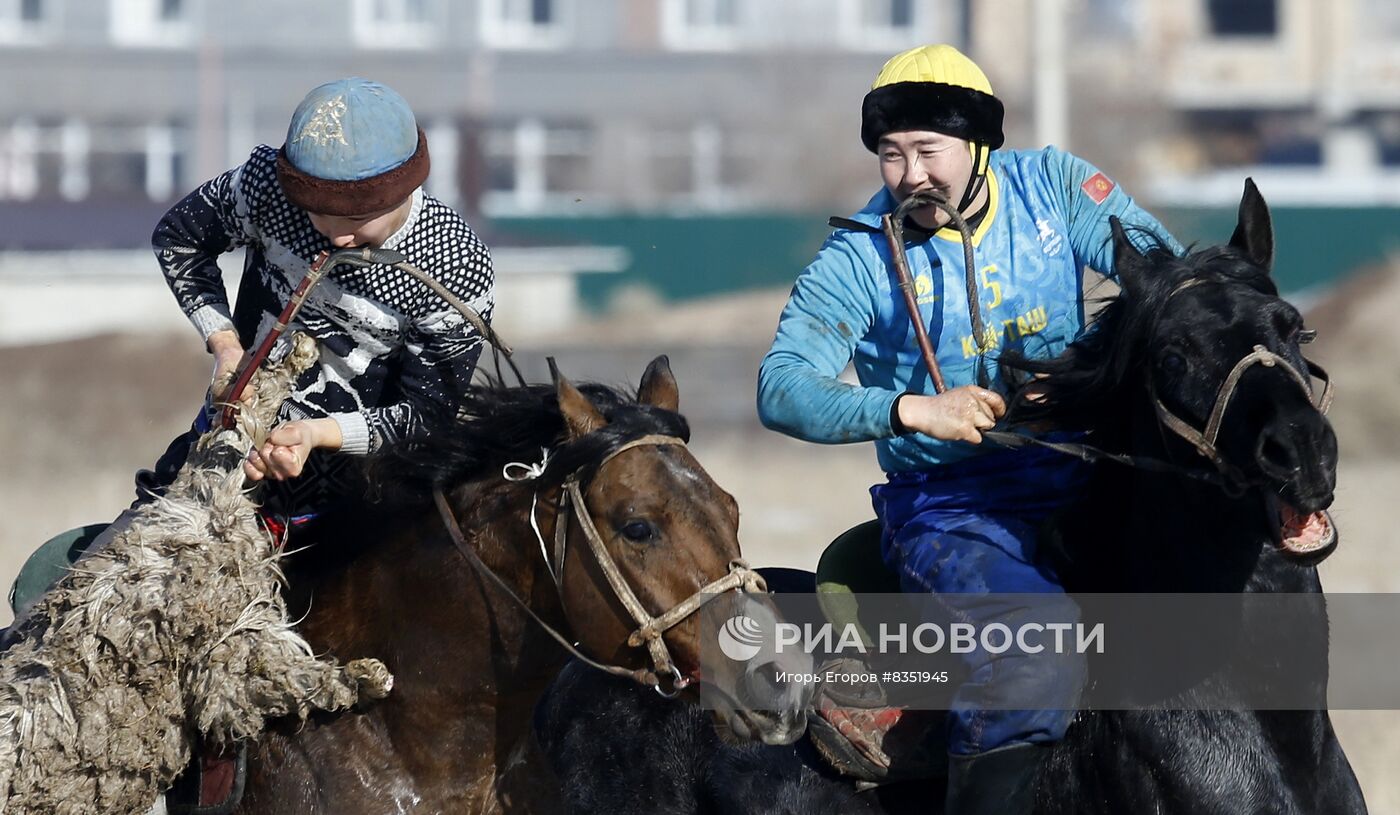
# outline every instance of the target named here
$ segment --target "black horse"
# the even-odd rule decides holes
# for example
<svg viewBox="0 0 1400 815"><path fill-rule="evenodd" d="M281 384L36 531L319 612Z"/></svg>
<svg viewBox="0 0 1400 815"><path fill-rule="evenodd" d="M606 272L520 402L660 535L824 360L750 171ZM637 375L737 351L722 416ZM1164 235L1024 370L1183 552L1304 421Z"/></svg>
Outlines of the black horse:
<svg viewBox="0 0 1400 815"><path fill-rule="evenodd" d="M1093 329L1059 358L1042 362L1004 355L1002 364L1033 375L1041 397L1015 399L1015 420L1092 431L1093 444L1107 451L1163 461L1220 477L1229 488L1179 473L1129 468L1118 462L1099 462L1082 500L1058 519L1048 551L1068 590L1075 592L1321 592L1315 563L1335 545L1335 534L1318 513L1332 502L1336 462L1336 436L1308 393L1299 341L1305 336L1299 311L1281 299L1269 275L1274 244L1268 209L1251 182L1247 184L1232 242L1179 257L1160 246L1141 254L1115 222L1115 266L1122 290L1100 314ZM1034 780L1035 813L1364 813L1362 794L1324 710L1201 710L1187 686L1152 711L1080 711L1063 741L1046 750ZM537 712L536 729L574 811L675 813L939 811L942 781L908 782L861 793L823 767L805 741L783 748L726 744L691 710L661 707L629 688L571 666ZM1291 649L1285 669L1311 671L1321 692L1326 684L1325 616L1314 617L1275 636L1307 645ZM1188 444L1187 435L1218 423L1213 445ZM601 732L634 734L627 747L614 738L606 751L597 750ZM1257 365L1247 360L1260 346L1276 355ZM1180 436L1163 426L1182 421Z"/></svg>

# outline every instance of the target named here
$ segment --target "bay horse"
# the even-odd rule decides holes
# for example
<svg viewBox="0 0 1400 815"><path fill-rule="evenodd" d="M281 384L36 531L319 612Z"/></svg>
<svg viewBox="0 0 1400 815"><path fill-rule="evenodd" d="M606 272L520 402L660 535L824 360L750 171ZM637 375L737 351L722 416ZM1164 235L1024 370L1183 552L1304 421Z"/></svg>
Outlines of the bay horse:
<svg viewBox="0 0 1400 815"><path fill-rule="evenodd" d="M304 726L276 722L250 749L240 813L552 812L559 794L531 742L531 711L572 650L617 674L647 682L673 706L694 699L699 661L699 622L692 612L708 598L734 589L757 593L763 582L739 560L737 503L709 477L685 446L690 430L678 411L678 390L665 356L648 366L635 399L604 385L575 386L556 372L554 386L473 387L460 415L417 448L407 448L368 468L370 485L379 485L378 501L327 513L294 543L299 550L287 558L291 606L304 614L298 630L316 649L340 656L374 655L396 675L390 697L357 712L314 718ZM773 743L790 742L803 732L809 688L772 685L762 711L735 706L715 713L733 732ZM543 626L564 632L562 646ZM712 677L731 684L742 676Z"/></svg>
<svg viewBox="0 0 1400 815"><path fill-rule="evenodd" d="M1002 361L1028 380L1013 403L1012 420L1091 433L1092 443L1104 452L1169 463L1171 468L1125 468L1122 462L1099 460L1082 497L1057 519L1042 550L1070 592L1320 593L1316 563L1336 546L1336 533L1321 511L1333 501L1337 446L1332 429L1313 399L1299 342L1307 337L1299 311L1280 298L1270 275L1274 241L1268 209L1252 182L1247 181L1232 241L1177 257L1159 241L1144 253L1114 221L1115 269L1121 288L1085 335L1058 358L1039 361L1004 353ZM1325 710L1204 709L1193 703L1199 688L1230 681L1230 674L1204 674L1205 683L1168 688L1153 710L1080 710L1063 740L1044 750L1034 778L1034 812L1043 815L1078 813L1363 813L1366 803ZM608 813L938 812L944 799L943 779L890 784L860 794L824 766L805 740L788 747L726 746L691 712L648 704L629 688L602 678L568 673L547 700L539 736L572 801ZM1325 698L1327 619L1322 614L1256 637L1281 641L1291 663L1277 667L1315 677L1313 698ZM663 756L635 748L624 765L581 749L599 728L635 733L636 745L649 744L662 725L673 747ZM688 798L635 808L619 790L696 775Z"/></svg>

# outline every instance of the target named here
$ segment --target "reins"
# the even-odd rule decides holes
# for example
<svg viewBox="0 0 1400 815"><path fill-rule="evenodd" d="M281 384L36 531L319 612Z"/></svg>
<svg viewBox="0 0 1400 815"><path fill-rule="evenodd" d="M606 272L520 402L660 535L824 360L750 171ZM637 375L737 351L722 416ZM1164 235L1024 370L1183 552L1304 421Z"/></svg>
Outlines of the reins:
<svg viewBox="0 0 1400 815"><path fill-rule="evenodd" d="M366 267L374 265L385 265L407 273L428 287L458 312L497 353L503 354L520 384L526 384L523 376L513 360L512 351L479 313L436 280L408 261L404 255L395 251L365 246L321 252L313 262L269 332L247 361L224 398L220 422L224 428L232 428L236 424L240 398L258 368L269 356L275 344L304 304L312 289L336 266Z"/></svg>

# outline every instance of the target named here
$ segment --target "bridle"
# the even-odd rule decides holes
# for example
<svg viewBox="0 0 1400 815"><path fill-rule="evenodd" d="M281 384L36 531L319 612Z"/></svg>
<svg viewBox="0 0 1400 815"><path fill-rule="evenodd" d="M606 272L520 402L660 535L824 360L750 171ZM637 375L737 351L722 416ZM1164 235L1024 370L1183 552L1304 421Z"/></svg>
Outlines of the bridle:
<svg viewBox="0 0 1400 815"><path fill-rule="evenodd" d="M570 654L594 668L648 685L665 698L673 698L699 678L680 671L665 641L664 634L704 607L707 603L732 590L754 593L766 593L765 579L742 559L731 560L727 574L709 583L659 615L652 616L640 602L615 561L595 525L584 500L578 469L566 476L561 488L555 522L553 562L545 550L545 564L555 583L561 605L563 601L563 570L567 548L568 521L570 514L578 522L594 558L616 597L637 625L626 641L629 648L647 647L651 668L633 669L599 662L582 653L569 639L547 623L490 568L469 545L441 489L434 487L433 498L454 545L471 566L505 593ZM666 435L647 435L629 441L612 450L594 466L595 473L619 454L643 446L685 446L683 439ZM534 529L544 551L544 541L536 525Z"/></svg>
<svg viewBox="0 0 1400 815"><path fill-rule="evenodd" d="M1303 358L1309 374L1323 382L1322 392L1315 397L1311 383L1286 359L1261 345L1255 345L1250 353L1240 359L1222 382L1203 430L1197 430L1170 410L1159 397L1154 386L1151 394L1155 412L1161 424L1188 443L1203 457L1212 463L1223 478L1237 486L1245 485L1247 481L1239 470L1224 459L1216 444L1223 418L1244 373L1254 365L1283 370L1303 391L1311 403L1324 415L1330 407L1333 396L1333 385L1324 369L1311 360ZM1191 278L1177 285L1167 296L1168 301L1178 293L1207 281L1202 278ZM1303 341L1311 341L1310 334Z"/></svg>

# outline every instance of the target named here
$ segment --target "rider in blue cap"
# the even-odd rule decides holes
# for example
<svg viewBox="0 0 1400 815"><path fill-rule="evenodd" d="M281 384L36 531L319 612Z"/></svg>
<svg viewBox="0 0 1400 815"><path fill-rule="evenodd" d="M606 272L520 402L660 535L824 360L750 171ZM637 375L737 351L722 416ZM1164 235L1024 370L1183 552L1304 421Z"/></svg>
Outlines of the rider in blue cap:
<svg viewBox="0 0 1400 815"><path fill-rule="evenodd" d="M495 280L488 250L456 212L421 189L430 171L427 140L404 97L380 83L349 77L315 87L295 109L283 147L257 146L244 163L201 185L167 212L153 232L153 246L168 285L216 361L209 394L193 428L175 439L153 469L137 473L137 501L90 542L40 550L65 562L25 568L39 577L11 595L19 618L75 555L103 547L131 525L139 507L169 487L248 354L263 341L318 254L326 250L363 246L394 249L489 321ZM251 453L243 468L249 480L270 482L262 497L263 517L273 531L308 521L331 504L363 496L355 461L389 443L411 439L424 432L428 416L452 415L473 374L484 340L463 316L427 286L388 266L374 266L345 273L332 272L313 288L289 329L310 335L318 344L319 360L294 383L266 442ZM231 307L217 260L238 247L246 250L237 303ZM213 811L174 799L171 812ZM273 351L274 360L291 349L286 334Z"/></svg>
<svg viewBox="0 0 1400 815"><path fill-rule="evenodd" d="M128 526L138 507L168 487L247 354L265 337L319 252L366 245L396 250L489 320L493 302L494 275L488 250L456 212L421 189L430 167L427 140L406 100L386 85L349 77L315 87L295 109L283 147L257 146L244 163L210 180L172 207L158 223L152 239L158 262L177 301L214 357L214 374L208 398L193 429L175 439L153 469L137 473L137 502L86 547L102 547ZM244 470L251 480L271 482L263 497L265 513L276 523L304 519L333 502L358 495L356 460L390 442L409 439L423 432L427 415L450 415L473 373L484 340L456 310L423 284L385 265L344 273L332 272L313 289L289 330L307 333L318 342L319 361L295 383L265 444L251 453ZM241 246L246 252L236 305L231 306L217 261L220 256ZM18 597L19 613L35 597ZM285 341L273 350L274 359L290 346Z"/></svg>
<svg viewBox="0 0 1400 815"><path fill-rule="evenodd" d="M217 401L249 348L259 342L318 253L326 249L365 246L395 249L482 313L490 315L493 275L487 251L458 214L420 189L429 174L428 142L405 99L386 85L350 77L315 87L294 111L283 147L258 146L245 164L210 181L175 206L158 225L152 240L171 291L216 358L213 397ZM337 474L348 460L421 431L424 413L450 411L471 377L483 340L459 314L421 284L385 266L331 277L320 283L297 318L296 328L317 339L321 360L294 387L281 412L282 422L244 468L251 479L296 480L294 487L279 491L290 514L325 500L343 489ZM230 310L216 263L217 254L241 245L249 248L236 308ZM182 450L165 463L178 465Z"/></svg>

